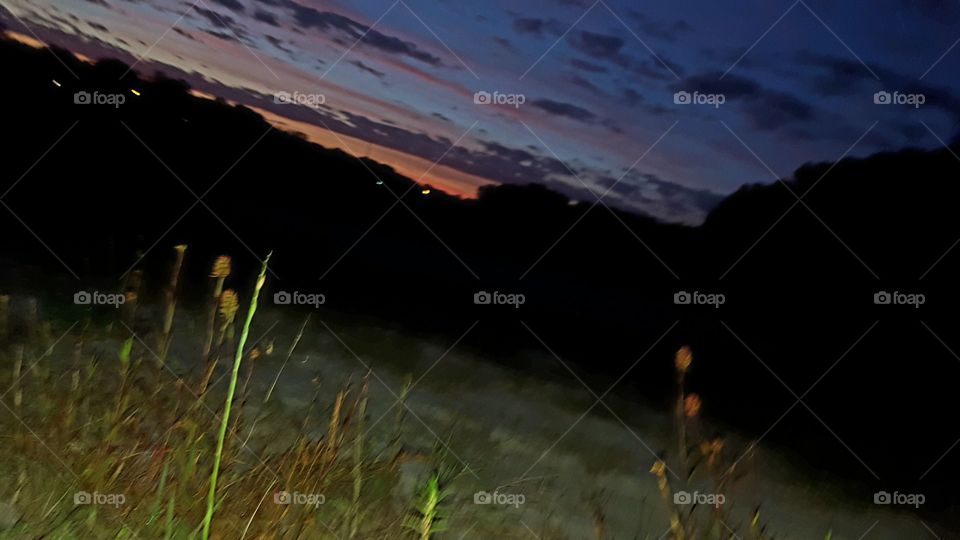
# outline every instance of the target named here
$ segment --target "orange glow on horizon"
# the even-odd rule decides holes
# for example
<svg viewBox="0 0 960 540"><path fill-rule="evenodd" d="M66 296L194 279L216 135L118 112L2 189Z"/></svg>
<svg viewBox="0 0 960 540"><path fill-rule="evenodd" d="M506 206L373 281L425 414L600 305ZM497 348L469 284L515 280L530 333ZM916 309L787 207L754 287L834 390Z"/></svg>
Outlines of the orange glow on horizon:
<svg viewBox="0 0 960 540"><path fill-rule="evenodd" d="M23 44L36 48L43 48L47 46L44 42L30 36L13 31L8 30L4 32L4 36Z"/></svg>
<svg viewBox="0 0 960 540"><path fill-rule="evenodd" d="M195 89L191 89L187 92L191 95L198 98L214 101L218 98L215 95L208 93Z"/></svg>
<svg viewBox="0 0 960 540"><path fill-rule="evenodd" d="M4 37L6 37L12 40L34 48L45 48L49 46L46 43L33 37L14 31L7 30L3 32ZM95 63L94 59L80 53L72 52L74 57L83 62L91 64Z"/></svg>
<svg viewBox="0 0 960 540"><path fill-rule="evenodd" d="M263 109L247 106L260 114L277 128L296 133L301 133L310 141L327 148L339 149L353 156L364 157L391 166L398 173L420 184L429 184L432 188L448 194L468 198L476 198L478 187L497 183L492 181L439 164L435 165L426 159L365 141L341 133L334 134L322 127L284 117ZM423 189L422 194L427 195L431 190ZM429 171L429 177L423 177L425 171Z"/></svg>

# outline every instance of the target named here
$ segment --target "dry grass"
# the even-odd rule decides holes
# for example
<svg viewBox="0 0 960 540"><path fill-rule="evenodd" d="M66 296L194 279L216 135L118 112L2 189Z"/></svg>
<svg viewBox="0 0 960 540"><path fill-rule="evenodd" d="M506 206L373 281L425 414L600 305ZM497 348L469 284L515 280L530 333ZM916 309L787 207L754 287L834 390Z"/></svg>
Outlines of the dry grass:
<svg viewBox="0 0 960 540"><path fill-rule="evenodd" d="M759 507L755 509L749 523L740 524L730 514L729 488L742 474L743 458L749 457L750 449L746 453L731 454L725 447L725 441L719 437L706 438L701 423L702 401L698 394L687 392L686 376L695 366L693 352L687 347L682 347L675 355L674 363L677 376L677 395L674 419L676 427L678 449L677 456L671 460L665 456L655 461L650 470L656 480L659 493L669 512L670 537L675 540L708 539L737 539L764 540L773 538L762 521ZM699 502L690 494L696 494L703 497ZM698 486L708 486L708 493Z"/></svg>
<svg viewBox="0 0 960 540"><path fill-rule="evenodd" d="M205 515L212 517L209 537L264 539L329 538L364 539L433 538L443 534L455 507L451 499L468 500L473 494L455 492L456 481L464 472L439 443L428 458L430 469L418 491L405 499L398 494L406 407L398 407L386 448L377 448L364 438L369 384L368 377L340 389L332 403L318 403L319 389L296 427L272 426L296 434L282 451L258 454L246 445L255 431L270 423L262 412L275 393L276 379L262 395L253 396L245 381L236 393L219 394L210 382L222 359L236 355L230 388L236 388L241 364L248 366L245 377L248 382L262 345L245 350L235 340L236 312L252 300L223 287L230 273L228 257L219 259L214 267L202 336L177 336L173 325L176 295L185 248L178 246L161 307L162 315L151 330L134 332L142 275L135 271L125 285L128 302L117 314L117 322L102 328L72 328L58 344L50 327L34 319L35 308L14 328L10 297L0 295L0 402L11 414L0 415L4 456L0 463L0 478L8 479L0 492L0 538L202 538ZM715 493L724 493L739 473L721 439L702 437L700 397L685 389L685 375L696 366L690 349L677 352L677 455L654 461L651 471L668 509L672 539L766 539L758 509L751 523L734 525L724 506L675 505L674 494L707 483ZM183 379L174 376L163 361L174 339L195 340L199 354L193 374ZM585 509L597 539L608 538L605 495L597 492ZM59 351L72 346L73 353L52 369L49 358L55 345ZM285 367L308 326L306 320L286 350ZM541 538L564 538L563 532L540 530ZM406 400L411 383L409 376L399 399ZM218 456L218 430L222 428L222 455ZM258 403L255 413L242 404ZM84 495L102 504L85 504ZM211 470L220 475L211 483Z"/></svg>
<svg viewBox="0 0 960 540"><path fill-rule="evenodd" d="M250 400L249 389L227 397L206 391L210 381L209 358L198 358L195 380L179 379L168 370L162 356L176 333L172 323L176 300L174 294L184 251L178 247L155 340L136 334L123 319L130 316L128 305L116 327L68 334L57 347L73 342L73 358L56 369L40 369L54 343L42 336L35 321L27 321L16 331L8 332L8 299L2 300L0 352L5 369L0 378L3 405L13 414L1 415L7 457L0 462L0 477L19 479L2 493L0 538L201 538L212 469L220 471L220 478L212 492L212 538L396 538L410 509L388 498L398 473L391 462L374 462L360 436L366 400L366 386L342 388L329 412L315 402L302 420L300 432L286 451L260 457L243 444L251 437L257 418L246 418L238 407L231 418L224 414L225 404ZM202 335L203 343L219 341L218 348L208 353L216 363L222 352L242 348L232 342L233 313L226 305L219 330ZM326 434L310 437L306 427L328 413ZM217 461L217 430L223 425L222 466ZM248 356L262 352L256 348L236 355L253 367ZM220 309L223 282L218 279L216 296ZM102 344L120 342L119 348L107 349ZM86 495L102 504L86 504ZM270 396L260 396L257 401L266 404Z"/></svg>

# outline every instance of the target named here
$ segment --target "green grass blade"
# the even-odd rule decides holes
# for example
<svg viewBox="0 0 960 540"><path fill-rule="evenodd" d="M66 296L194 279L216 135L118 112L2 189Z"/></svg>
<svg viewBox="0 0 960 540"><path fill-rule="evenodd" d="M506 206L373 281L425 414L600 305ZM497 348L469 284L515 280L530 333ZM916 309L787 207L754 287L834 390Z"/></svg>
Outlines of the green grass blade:
<svg viewBox="0 0 960 540"><path fill-rule="evenodd" d="M208 540L214 511L216 487L225 437L228 426L232 402L236 388L245 344L249 334L249 329L256 311L259 293L264 283L268 264L271 254L268 254L262 265L261 271L256 282L238 344L236 350L232 372L224 407L217 443L207 499L207 509L203 524L202 540Z"/></svg>

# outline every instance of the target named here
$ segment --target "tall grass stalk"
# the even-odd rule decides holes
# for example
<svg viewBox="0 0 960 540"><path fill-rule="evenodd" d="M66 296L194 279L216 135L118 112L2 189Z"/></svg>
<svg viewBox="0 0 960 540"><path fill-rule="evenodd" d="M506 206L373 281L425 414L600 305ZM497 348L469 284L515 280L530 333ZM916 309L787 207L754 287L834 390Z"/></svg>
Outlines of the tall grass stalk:
<svg viewBox="0 0 960 540"><path fill-rule="evenodd" d="M657 479L658 490L662 498L668 509L669 514L670 530L672 532L674 540L686 540L686 530L680 515L673 503L673 496L666 473L668 469L665 462L661 459L657 459L650 471Z"/></svg>
<svg viewBox="0 0 960 540"><path fill-rule="evenodd" d="M206 355L206 366L197 393L201 396L205 395L222 353L224 340L228 339L232 344L235 319L239 304L236 292L231 289L226 289L219 296L219 302L218 311L221 323L218 332L216 348L211 350L210 354Z"/></svg>
<svg viewBox="0 0 960 540"><path fill-rule="evenodd" d="M356 437L354 441L353 464L352 474L353 480L353 495L352 499L350 528L348 538L352 539L357 537L360 528L362 515L360 501L363 485L364 435L364 427L369 389L369 372L363 381L357 405L357 422Z"/></svg>
<svg viewBox="0 0 960 540"><path fill-rule="evenodd" d="M23 363L24 347L22 344L18 344L14 350L14 357L15 355L13 373L14 389L14 405L15 411L18 417L22 415L21 409L22 403L22 389L20 384L21 380L21 375Z"/></svg>
<svg viewBox="0 0 960 540"><path fill-rule="evenodd" d="M302 337L311 315L308 314L293 341L280 368L259 407L253 423L244 441L245 447L253 433L261 417L261 413L264 407L270 399L274 390L283 371L288 362L292 357Z"/></svg>
<svg viewBox="0 0 960 540"><path fill-rule="evenodd" d="M302 338L305 329L310 319L310 314L308 314L294 339L280 368L263 400L264 404L268 402L286 365L294 353L297 346Z"/></svg>
<svg viewBox="0 0 960 540"><path fill-rule="evenodd" d="M163 325L163 333L161 337L160 359L161 363L165 362L171 339L176 303L176 296L179 278L187 246L182 244L175 246L176 257L171 272L168 285L164 295L165 299L165 311Z"/></svg>
<svg viewBox="0 0 960 540"><path fill-rule="evenodd" d="M209 357L214 339L217 313L226 278L229 277L231 270L231 259L227 256L220 256L215 261L212 268L210 276L214 281L213 289L208 310L208 317L202 352L202 356L205 361L209 361Z"/></svg>
<svg viewBox="0 0 960 540"><path fill-rule="evenodd" d="M118 393L116 410L114 412L113 421L119 420L120 415L126 408L128 401L128 382L130 375L130 361L134 338L131 335L122 345L118 354L120 364L120 368L119 372L121 381L120 389Z"/></svg>
<svg viewBox="0 0 960 540"><path fill-rule="evenodd" d="M24 414L21 410L23 394L22 396L21 378L24 350L24 346L20 344L15 347L15 360L13 374L13 383L15 387L14 400L15 415L19 418ZM17 488L11 502L16 503L26 481L26 463L25 458L21 456L18 461L18 468L19 472ZM19 425L14 439L15 445L22 453L23 449L22 444L24 443L22 429Z"/></svg>
<svg viewBox="0 0 960 540"><path fill-rule="evenodd" d="M226 433L228 426L232 402L236 389L238 377L242 360L244 346L249 334L249 329L257 308L257 303L260 291L265 282L265 278L271 253L265 259L254 287L247 314L236 350L230 382L225 400L224 409L218 435L213 467L210 478L210 482L207 500L207 508L203 524L202 539L208 540L215 504L216 487Z"/></svg>
<svg viewBox="0 0 960 540"><path fill-rule="evenodd" d="M679 349L675 356L675 365L677 373L677 399L675 411L675 419L677 427L679 452L680 462L684 464L684 475L688 475L685 464L687 463L688 453L686 426L684 407L686 397L685 392L685 377L693 361L692 353L689 347L685 346Z"/></svg>
<svg viewBox="0 0 960 540"><path fill-rule="evenodd" d="M434 472L420 488L420 493L414 507L414 514L411 520L407 522L407 527L413 530L416 536L421 540L430 540L435 533L442 532L444 528L439 524L440 518L439 506L444 496L440 487L439 473Z"/></svg>
<svg viewBox="0 0 960 540"><path fill-rule="evenodd" d="M395 423L395 429L392 441L397 447L399 451L403 435L403 430L408 408L406 404L409 394L413 385L413 381L412 374L407 373L404 378L404 382L399 397L398 402L401 406L396 408Z"/></svg>

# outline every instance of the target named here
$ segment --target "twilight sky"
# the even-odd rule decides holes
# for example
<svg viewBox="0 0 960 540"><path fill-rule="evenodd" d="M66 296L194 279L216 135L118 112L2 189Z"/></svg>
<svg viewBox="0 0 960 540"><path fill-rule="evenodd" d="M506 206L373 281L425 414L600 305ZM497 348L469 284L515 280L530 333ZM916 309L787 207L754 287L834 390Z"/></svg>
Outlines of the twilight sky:
<svg viewBox="0 0 960 540"><path fill-rule="evenodd" d="M453 193L471 195L484 183L542 183L575 199L593 202L601 194L610 206L642 211L669 221L700 222L714 203L741 185L787 177L801 164L915 146L932 149L957 138L960 115L960 0L777 0L717 2L713 0L539 0L527 2L426 0L1 0L0 4L25 23L3 16L9 30L37 36L90 56L119 56L147 74L161 67L202 91L257 108L276 124L304 133L317 142L389 163L402 173ZM275 103L276 92L324 97L316 107ZM522 104L476 104L477 91L521 96ZM683 90L710 103L675 103L675 93ZM912 103L875 104L878 90ZM921 106L906 96L922 94Z"/></svg>

